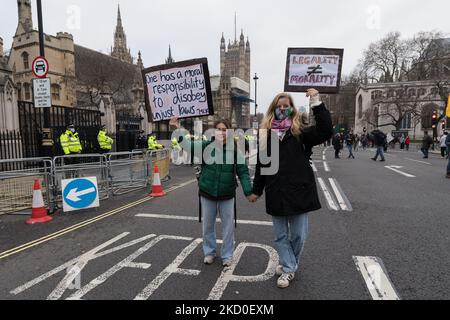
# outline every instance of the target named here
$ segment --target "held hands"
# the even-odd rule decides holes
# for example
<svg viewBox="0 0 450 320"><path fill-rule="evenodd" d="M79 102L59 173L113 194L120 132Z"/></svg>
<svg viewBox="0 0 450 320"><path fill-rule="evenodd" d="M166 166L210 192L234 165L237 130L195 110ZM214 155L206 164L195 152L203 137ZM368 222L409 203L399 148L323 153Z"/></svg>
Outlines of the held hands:
<svg viewBox="0 0 450 320"><path fill-rule="evenodd" d="M250 203L256 203L258 200L259 198L260 197L254 194L251 195L247 197L247 198Z"/></svg>

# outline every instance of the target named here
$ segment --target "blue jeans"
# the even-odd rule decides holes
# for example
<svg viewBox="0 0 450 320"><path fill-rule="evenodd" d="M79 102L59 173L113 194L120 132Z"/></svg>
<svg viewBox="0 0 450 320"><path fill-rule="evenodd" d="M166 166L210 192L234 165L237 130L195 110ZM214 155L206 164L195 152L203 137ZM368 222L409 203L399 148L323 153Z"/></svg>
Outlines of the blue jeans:
<svg viewBox="0 0 450 320"><path fill-rule="evenodd" d="M376 155L374 159L377 160L379 155L381 158L381 160L385 160L384 153L384 147L382 146L377 146L377 150Z"/></svg>
<svg viewBox="0 0 450 320"><path fill-rule="evenodd" d="M353 145L347 145L347 149L349 150L349 158L352 158L350 157L354 158L353 151Z"/></svg>
<svg viewBox="0 0 450 320"><path fill-rule="evenodd" d="M429 156L429 149L425 148L422 148L421 150L424 155L424 157L428 158Z"/></svg>
<svg viewBox="0 0 450 320"><path fill-rule="evenodd" d="M217 250L216 229L215 231L217 215L219 213L221 217L223 245L222 243L221 256L223 261L229 260L233 259L234 249L234 199L223 201L214 201L201 197L201 202L203 218L203 249L205 257L208 256L216 256Z"/></svg>
<svg viewBox="0 0 450 320"><path fill-rule="evenodd" d="M287 217L273 217L273 221L275 236L276 236L275 243L280 259L280 263L283 267L283 271L287 273L295 273L299 268L300 260L308 234L309 223L308 222L308 214L304 214L300 215L296 215Z"/></svg>

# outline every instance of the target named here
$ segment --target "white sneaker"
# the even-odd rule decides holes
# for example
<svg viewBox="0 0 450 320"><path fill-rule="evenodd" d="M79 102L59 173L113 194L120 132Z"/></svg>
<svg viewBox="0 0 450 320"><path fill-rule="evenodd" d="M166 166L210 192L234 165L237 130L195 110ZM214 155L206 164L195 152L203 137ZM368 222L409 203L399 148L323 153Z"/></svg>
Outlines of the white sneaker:
<svg viewBox="0 0 450 320"><path fill-rule="evenodd" d="M215 257L213 256L206 256L204 259L204 264L209 265L213 264L215 260Z"/></svg>
<svg viewBox="0 0 450 320"><path fill-rule="evenodd" d="M295 276L295 274L293 273L283 273L278 280L277 283L278 288L279 288L283 289L289 287L291 281L294 280Z"/></svg>
<svg viewBox="0 0 450 320"><path fill-rule="evenodd" d="M275 271L276 276L281 277L279 276L283 275L284 272L283 267L282 265L278 265L276 268L276 273Z"/></svg>
<svg viewBox="0 0 450 320"><path fill-rule="evenodd" d="M228 268L230 268L232 266L233 262L232 260L227 260L223 261L223 267Z"/></svg>

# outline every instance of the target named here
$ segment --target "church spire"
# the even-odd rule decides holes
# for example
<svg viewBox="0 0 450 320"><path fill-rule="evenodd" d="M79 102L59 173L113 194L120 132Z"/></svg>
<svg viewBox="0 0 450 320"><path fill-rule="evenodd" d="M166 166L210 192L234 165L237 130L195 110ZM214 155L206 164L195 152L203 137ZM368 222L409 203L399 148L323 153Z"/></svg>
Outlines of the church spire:
<svg viewBox="0 0 450 320"><path fill-rule="evenodd" d="M144 70L144 66L142 58L141 52L139 49L138 54L137 66L142 70L143 68Z"/></svg>
<svg viewBox="0 0 450 320"><path fill-rule="evenodd" d="M166 64L171 64L175 62L175 61L172 56L171 47L169 44L169 54L167 59L166 60Z"/></svg>
<svg viewBox="0 0 450 320"><path fill-rule="evenodd" d="M114 57L125 62L132 63L132 59L130 51L127 47L127 41L122 22L120 7L120 4L118 7L117 19L117 23L115 32L114 37L114 47L111 54Z"/></svg>

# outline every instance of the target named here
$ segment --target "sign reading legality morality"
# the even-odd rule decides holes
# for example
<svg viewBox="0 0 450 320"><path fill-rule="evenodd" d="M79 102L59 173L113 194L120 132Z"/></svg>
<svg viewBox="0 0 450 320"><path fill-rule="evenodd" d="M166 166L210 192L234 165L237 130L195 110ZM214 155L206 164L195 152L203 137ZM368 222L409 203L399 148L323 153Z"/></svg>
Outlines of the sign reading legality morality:
<svg viewBox="0 0 450 320"><path fill-rule="evenodd" d="M156 122L165 120L169 120L174 117L181 118L186 118L208 116L214 114L208 62L206 58L180 62L168 65L157 66L146 69L142 72L146 94L145 97L149 116L151 113L151 121Z"/></svg>
<svg viewBox="0 0 450 320"><path fill-rule="evenodd" d="M344 49L308 48L289 48L288 52L286 73L285 88L285 92L305 92L311 88L317 89L322 93L338 93L340 86Z"/></svg>

